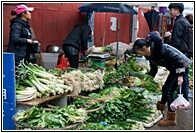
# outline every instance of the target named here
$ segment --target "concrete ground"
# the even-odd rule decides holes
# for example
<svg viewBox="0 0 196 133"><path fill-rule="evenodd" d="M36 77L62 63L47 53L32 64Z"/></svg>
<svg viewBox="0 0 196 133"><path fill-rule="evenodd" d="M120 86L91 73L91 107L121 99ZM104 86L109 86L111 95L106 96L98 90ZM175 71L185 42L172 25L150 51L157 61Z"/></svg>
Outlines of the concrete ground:
<svg viewBox="0 0 196 133"><path fill-rule="evenodd" d="M157 130L169 131L173 132L170 130L177 131L181 131L186 132L195 131L195 113L193 113L195 110L194 106L193 102L194 104L193 92L194 91L190 90L189 97L189 101L191 106L190 109L186 110L181 110L177 111L177 125L175 126L159 126L156 122L156 124L149 128L145 128L145 130L154 130L152 131ZM165 109L165 113L167 110L168 109Z"/></svg>

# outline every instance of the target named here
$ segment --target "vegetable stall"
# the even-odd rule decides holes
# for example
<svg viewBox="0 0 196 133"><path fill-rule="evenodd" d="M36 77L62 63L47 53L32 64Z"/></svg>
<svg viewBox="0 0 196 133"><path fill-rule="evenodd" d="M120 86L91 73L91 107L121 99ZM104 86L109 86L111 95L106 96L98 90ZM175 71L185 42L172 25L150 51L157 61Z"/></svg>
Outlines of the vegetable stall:
<svg viewBox="0 0 196 133"><path fill-rule="evenodd" d="M157 101L161 99L161 90L160 84L154 81L153 78L145 74L146 70L146 67L138 65L136 60L136 55L130 55L134 57L125 62L121 62L116 70L114 67L104 67L93 65L89 66L87 61L88 68L91 67L91 69L78 68L78 69L71 68L61 69L56 68L47 70L43 67L36 64L28 63L21 61L20 65L16 68L16 99L18 104L30 106L29 108L17 112L12 119L19 130L145 130L145 127L150 127L163 117L160 111L157 111L155 106ZM63 96L66 96L66 104L62 106L54 105L48 102Z"/></svg>

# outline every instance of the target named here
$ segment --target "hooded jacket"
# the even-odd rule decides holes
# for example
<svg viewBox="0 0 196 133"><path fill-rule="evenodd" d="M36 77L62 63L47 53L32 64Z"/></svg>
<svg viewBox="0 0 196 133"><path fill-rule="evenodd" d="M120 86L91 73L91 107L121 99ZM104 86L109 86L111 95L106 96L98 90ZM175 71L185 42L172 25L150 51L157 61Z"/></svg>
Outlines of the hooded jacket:
<svg viewBox="0 0 196 133"><path fill-rule="evenodd" d="M160 40L155 40L155 41L151 43L151 56L146 56L146 59L150 61L151 71L150 69L149 73L152 77L156 77L155 76L158 71L158 65L165 67L167 70L172 71L176 71L176 74L181 75L184 73L186 68L188 68L191 62L192 61L188 58L181 52L175 48L167 44L162 43L162 41Z"/></svg>
<svg viewBox="0 0 196 133"><path fill-rule="evenodd" d="M15 53L15 64L16 66L19 65L19 64L22 59L26 59L28 62L28 58L30 54L28 52L28 45L27 39L30 39L32 35L31 32L30 28L30 24L26 21L20 18L14 18L10 20L10 36L9 41L8 48L7 52Z"/></svg>

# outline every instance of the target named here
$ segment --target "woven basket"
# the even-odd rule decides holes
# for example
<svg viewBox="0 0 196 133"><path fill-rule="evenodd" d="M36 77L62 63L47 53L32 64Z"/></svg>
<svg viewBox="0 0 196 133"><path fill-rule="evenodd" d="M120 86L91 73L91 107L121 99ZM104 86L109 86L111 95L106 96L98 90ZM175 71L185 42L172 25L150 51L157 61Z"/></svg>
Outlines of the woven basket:
<svg viewBox="0 0 196 133"><path fill-rule="evenodd" d="M16 128L20 130L20 129L29 128L33 130L79 130L82 126L83 122L79 122L72 125L66 126L67 127L57 128L45 128L37 126L26 124L28 123L21 122L16 120L15 117L12 117L12 119L14 122L16 126ZM104 105L101 106L97 108L90 110L86 110L86 113L91 113L101 109L105 106L105 102ZM49 107L51 108L44 108L47 109L49 111L50 111L54 108L56 107L54 106L49 105L45 104Z"/></svg>

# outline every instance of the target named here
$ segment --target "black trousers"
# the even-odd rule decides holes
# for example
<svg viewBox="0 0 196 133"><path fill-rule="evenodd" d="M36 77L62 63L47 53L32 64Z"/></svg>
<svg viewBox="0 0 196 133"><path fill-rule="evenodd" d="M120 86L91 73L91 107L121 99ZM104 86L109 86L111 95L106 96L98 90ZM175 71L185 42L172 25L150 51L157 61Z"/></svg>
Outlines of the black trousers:
<svg viewBox="0 0 196 133"><path fill-rule="evenodd" d="M74 68L78 68L79 56L79 50L73 47L68 44L66 45L64 45L63 48L65 55L65 57L67 57L69 61L70 65L70 67Z"/></svg>
<svg viewBox="0 0 196 133"><path fill-rule="evenodd" d="M67 57L69 61L70 65L70 67L74 68L78 68L79 56L77 55L71 55Z"/></svg>
<svg viewBox="0 0 196 133"><path fill-rule="evenodd" d="M162 88L162 95L161 102L159 103L164 104L166 104L167 102L168 107L168 111L173 112L170 107L170 105L174 100L174 92L177 88L177 79L178 77L175 70L171 71L170 72L165 83Z"/></svg>

